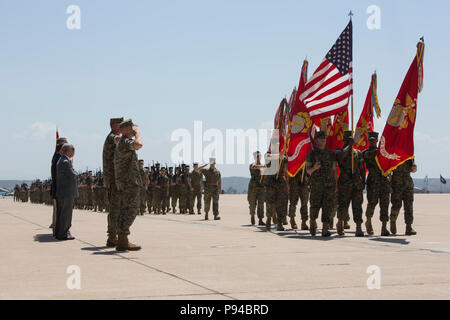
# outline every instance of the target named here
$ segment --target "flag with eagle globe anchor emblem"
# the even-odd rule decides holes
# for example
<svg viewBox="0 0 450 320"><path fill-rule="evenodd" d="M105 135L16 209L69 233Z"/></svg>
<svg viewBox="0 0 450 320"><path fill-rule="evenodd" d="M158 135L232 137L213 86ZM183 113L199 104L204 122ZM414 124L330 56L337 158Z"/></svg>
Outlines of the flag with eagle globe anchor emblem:
<svg viewBox="0 0 450 320"><path fill-rule="evenodd" d="M400 89L389 116L380 141L376 160L381 171L386 176L402 164L407 161L414 158L414 129L416 120L417 102L418 94L422 91L423 78L423 62L424 46L423 38L417 45L417 52Z"/></svg>
<svg viewBox="0 0 450 320"><path fill-rule="evenodd" d="M304 167L307 155L312 149L312 148L308 132L312 126L312 122L306 108L299 98L300 94L303 92L307 78L307 74L308 62L305 60L302 67L298 90L296 91L295 98L291 112L291 128L288 149L288 160L287 171L290 177L296 176L300 170Z"/></svg>

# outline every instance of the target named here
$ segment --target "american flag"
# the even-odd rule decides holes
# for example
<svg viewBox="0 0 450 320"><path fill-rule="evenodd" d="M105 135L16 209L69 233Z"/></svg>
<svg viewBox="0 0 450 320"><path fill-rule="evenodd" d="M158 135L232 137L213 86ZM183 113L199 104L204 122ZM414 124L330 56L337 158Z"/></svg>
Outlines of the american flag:
<svg viewBox="0 0 450 320"><path fill-rule="evenodd" d="M347 108L350 96L353 94L352 63L352 22L350 21L322 62L309 81L306 83L305 90L299 98L305 105L309 112L310 118L322 118L334 115Z"/></svg>

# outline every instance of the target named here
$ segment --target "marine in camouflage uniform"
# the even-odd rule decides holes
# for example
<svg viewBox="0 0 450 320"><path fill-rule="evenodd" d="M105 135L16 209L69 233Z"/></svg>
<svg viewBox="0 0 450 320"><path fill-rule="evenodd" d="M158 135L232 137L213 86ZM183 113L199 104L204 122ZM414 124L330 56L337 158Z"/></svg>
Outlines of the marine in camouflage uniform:
<svg viewBox="0 0 450 320"><path fill-rule="evenodd" d="M173 175L171 183L172 189L172 201L171 206L172 204L172 210L174 214L177 213L176 208L177 202L179 202L180 195L181 177L181 171L180 167L176 167L174 177Z"/></svg>
<svg viewBox="0 0 450 320"><path fill-rule="evenodd" d="M254 153L255 162L249 166L250 175L251 177L249 182L248 189L247 199L249 203L250 214L251 218L251 224L255 226L255 216L257 212L259 222L257 223L261 226L265 226L265 222L263 221L264 215L265 190L264 186L261 182L261 170L264 166L262 165L260 160L261 156L259 151Z"/></svg>
<svg viewBox="0 0 450 320"><path fill-rule="evenodd" d="M199 170L198 163L194 163L193 166L193 170L190 174L191 180L191 185L193 189L191 203L193 209L195 202L196 200L197 202L197 212L200 216L201 212L202 204L202 189L203 185L202 176Z"/></svg>
<svg viewBox="0 0 450 320"><path fill-rule="evenodd" d="M169 183L169 179L167 176L166 172L166 168L163 167L160 171L160 173L157 179L158 179L156 183L154 192L155 200L155 214L161 214L165 215L167 210L168 205Z"/></svg>
<svg viewBox="0 0 450 320"><path fill-rule="evenodd" d="M180 209L181 213L190 214L194 214L193 205L193 189L191 183L191 175L189 171L190 169L189 165L185 165L183 174L181 176L181 184Z"/></svg>
<svg viewBox="0 0 450 320"><path fill-rule="evenodd" d="M266 155L266 165L264 170L264 174L261 180L264 186L265 190L266 214L266 227L267 231L271 231L271 225L272 221L277 224L277 231L283 231L284 229L281 219L277 219L277 197L278 199L277 181L280 177L277 178L277 172L276 168L272 168L272 164L280 160L278 160L277 156L273 156L269 151Z"/></svg>
<svg viewBox="0 0 450 320"><path fill-rule="evenodd" d="M115 181L117 186L120 202L120 210L118 218L118 242L116 248L117 251L132 250L140 250L141 247L133 244L128 241L129 230L135 219L139 209L140 193L140 189L142 185L141 176L139 172L139 168L136 150L142 148L142 139L138 128L134 125L131 119L120 123L120 129L122 136L116 146L114 157Z"/></svg>
<svg viewBox="0 0 450 320"><path fill-rule="evenodd" d="M93 188L94 198L94 211L103 212L103 210L106 210L106 205L105 201L106 197L105 194L104 179L102 173L103 172L98 172L96 176Z"/></svg>
<svg viewBox="0 0 450 320"><path fill-rule="evenodd" d="M18 184L17 183L14 189L14 202L19 202L20 200L20 188Z"/></svg>
<svg viewBox="0 0 450 320"><path fill-rule="evenodd" d="M373 227L371 221L373 217L375 208L378 203L380 204L380 220L382 224L381 236L389 236L390 234L387 228L387 223L389 219L390 183L390 176L384 177L376 161L376 157L378 150L377 146L378 138L378 133L374 132L369 132L369 148L363 152L363 156L366 167L369 173L366 183L367 187L367 198L368 202L366 212L366 232L370 235L374 235Z"/></svg>
<svg viewBox="0 0 450 320"><path fill-rule="evenodd" d="M412 225L414 221L413 211L414 191L414 185L411 174L417 172L417 167L414 163L413 159L410 159L402 164L393 171L392 178L392 184L391 182L392 190L391 203L392 203L390 219L390 230L392 234L397 234L396 222L403 202L404 208L404 218L406 226L405 234L408 236L415 235L418 233L413 229Z"/></svg>
<svg viewBox="0 0 450 320"><path fill-rule="evenodd" d="M297 225L295 219L297 205L299 198L301 203L300 212L302 222L301 225L301 230L310 230L307 224L308 218L308 212L309 190L309 179L308 175L304 172L305 168L304 168L294 177L290 177L289 182L289 211L290 223L293 230L297 229Z"/></svg>
<svg viewBox="0 0 450 320"><path fill-rule="evenodd" d="M156 163L155 166L155 167L152 180L153 188L152 187L153 194L152 199L153 199L152 203L153 209L155 212L156 213L155 209L157 205L156 204L157 200L155 195L156 193L156 188L155 188L157 184L159 179L161 167L160 169L160 163Z"/></svg>
<svg viewBox="0 0 450 320"><path fill-rule="evenodd" d="M144 214L146 210L146 203L147 177L148 175L144 168L144 160L139 160L139 172L141 176L141 179L142 183L140 187L140 202L139 200L140 207L139 205L140 209L139 211L141 215L145 215Z"/></svg>
<svg viewBox="0 0 450 320"><path fill-rule="evenodd" d="M365 185L365 173L364 160L361 152L353 148L354 142L352 135L352 131L344 131L343 140L344 144L343 148L336 150L336 157L338 162L340 173L338 181L338 208L337 212L338 220L336 227L337 233L340 235L344 235L344 222L348 214L350 202L352 206L353 219L356 225L355 237L365 237L361 227L363 220L362 214L363 192ZM352 168L352 151L353 153L353 158L354 168Z"/></svg>
<svg viewBox="0 0 450 320"><path fill-rule="evenodd" d="M148 213L150 214L154 211L153 202L154 193L155 185L154 178L155 174L155 170L154 166L151 166L150 171L148 175L147 197L147 203Z"/></svg>
<svg viewBox="0 0 450 320"><path fill-rule="evenodd" d="M23 202L28 202L29 198L29 189L27 184L25 183L21 185L20 194L20 200Z"/></svg>
<svg viewBox="0 0 450 320"><path fill-rule="evenodd" d="M213 210L214 220L220 220L219 211L219 196L222 187L221 182L221 176L220 171L216 169L215 164L215 159L211 157L210 162L210 169L201 169L200 172L205 178L205 193L204 198L205 216L205 220L209 220L208 214L210 210L211 202L212 200L213 206Z"/></svg>
<svg viewBox="0 0 450 320"><path fill-rule="evenodd" d="M93 190L94 180L92 175L92 171L89 171L86 180L86 209L88 210L92 210L94 206L93 201Z"/></svg>
<svg viewBox="0 0 450 320"><path fill-rule="evenodd" d="M168 170L167 176L169 180L169 194L167 202L167 212L170 212L171 210L171 206L173 194L172 195L173 191L172 182L174 174L173 169L173 167L169 167Z"/></svg>
<svg viewBox="0 0 450 320"><path fill-rule="evenodd" d="M112 118L110 121L111 131L106 137L103 148L103 177L108 199L108 206L107 229L108 236L107 245L109 247L114 247L117 245L118 227L118 218L120 210L120 203L119 194L116 183L114 165L114 156L116 145L120 138L120 131L119 126L123 119L124 118Z"/></svg>
<svg viewBox="0 0 450 320"><path fill-rule="evenodd" d="M336 181L337 177L336 166L336 157L333 151L326 148L326 133L322 131L317 134L318 147L308 153L306 160L306 171L310 176L310 224L309 229L312 236L316 236L317 225L316 221L319 215L320 210L322 209L321 217L322 225L322 237L328 237L332 234L329 231L331 214L333 206L333 200L336 189Z"/></svg>

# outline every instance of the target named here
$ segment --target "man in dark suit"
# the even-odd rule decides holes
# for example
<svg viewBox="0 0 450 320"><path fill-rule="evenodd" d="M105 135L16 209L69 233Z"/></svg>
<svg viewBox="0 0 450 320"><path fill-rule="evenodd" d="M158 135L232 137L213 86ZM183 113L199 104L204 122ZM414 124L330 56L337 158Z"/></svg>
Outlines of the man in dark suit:
<svg viewBox="0 0 450 320"><path fill-rule="evenodd" d="M69 230L71 226L74 199L78 197L77 180L77 174L73 167L72 163L75 150L72 144L64 144L61 149L62 154L57 163L57 175L56 196L58 205L57 206L58 210L57 211L55 233L55 237L59 240L71 240L76 239L70 234Z"/></svg>
<svg viewBox="0 0 450 320"><path fill-rule="evenodd" d="M56 167L57 163L60 158L62 153L61 150L63 145L68 142L66 138L58 138L56 142L56 147L55 152L52 158L51 165L51 179L52 179L50 192L53 205L53 211L52 222L50 226L48 227L53 229L53 235L55 235L55 224L57 208L56 193L56 178L57 172Z"/></svg>

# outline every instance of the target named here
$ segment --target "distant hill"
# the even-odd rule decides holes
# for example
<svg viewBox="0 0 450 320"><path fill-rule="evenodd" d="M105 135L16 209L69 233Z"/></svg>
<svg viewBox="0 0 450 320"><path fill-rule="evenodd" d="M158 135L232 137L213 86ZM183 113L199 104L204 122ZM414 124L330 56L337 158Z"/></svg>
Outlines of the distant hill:
<svg viewBox="0 0 450 320"><path fill-rule="evenodd" d="M246 177L223 177L222 180L222 189L228 194L246 194L248 190L248 184L250 179ZM450 178L446 180L449 182L445 185L441 185L440 179L429 179L428 186L425 186L424 179L413 179L416 190L414 191L418 193L423 193L428 191L430 193L450 193ZM12 190L16 184L26 183L30 185L32 181L30 180L0 180L0 187L5 189Z"/></svg>
<svg viewBox="0 0 450 320"><path fill-rule="evenodd" d="M4 188L9 190L13 190L16 184L20 185L19 186L23 183L28 183L26 184L30 185L32 181L30 180L0 180L0 188Z"/></svg>
<svg viewBox="0 0 450 320"><path fill-rule="evenodd" d="M441 185L440 179L428 179L428 186L425 186L424 179L413 179L416 193L426 193L427 191L430 193L450 193L450 179L447 179L448 183L445 185ZM226 177L222 179L223 186L222 187L225 193L236 193L238 194L247 193L248 185L250 179L245 177Z"/></svg>
<svg viewBox="0 0 450 320"><path fill-rule="evenodd" d="M222 180L222 188L226 194L246 194L248 190L248 184L250 179L246 177L223 177Z"/></svg>

